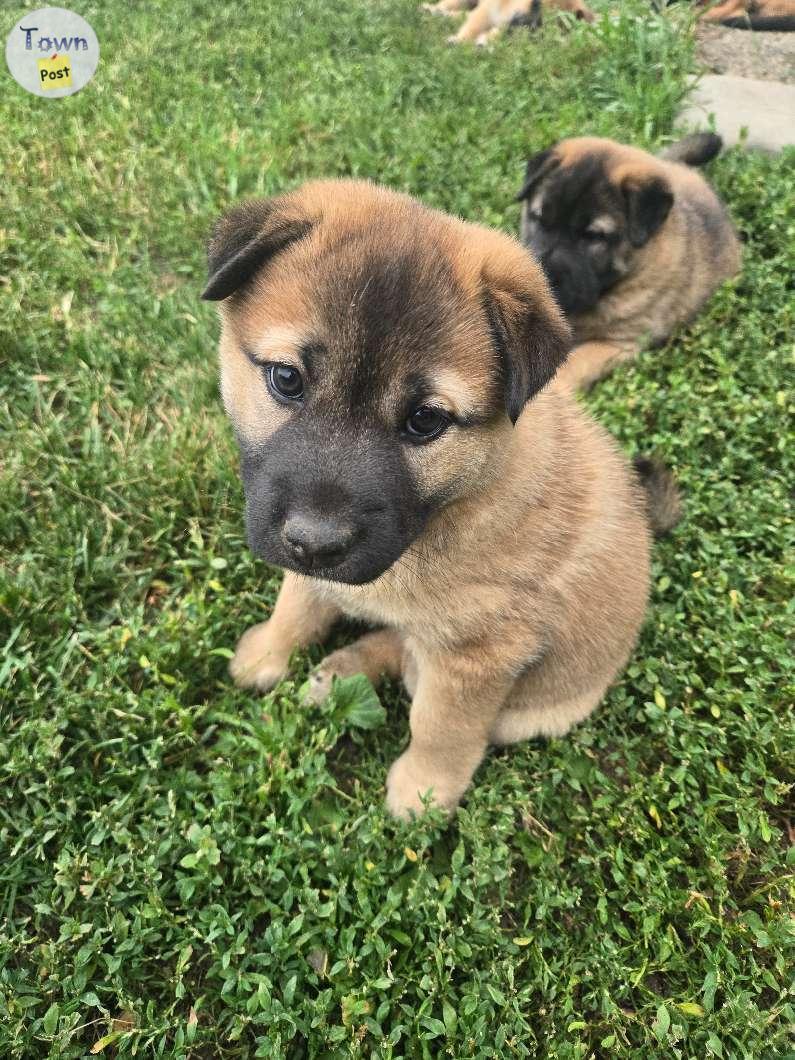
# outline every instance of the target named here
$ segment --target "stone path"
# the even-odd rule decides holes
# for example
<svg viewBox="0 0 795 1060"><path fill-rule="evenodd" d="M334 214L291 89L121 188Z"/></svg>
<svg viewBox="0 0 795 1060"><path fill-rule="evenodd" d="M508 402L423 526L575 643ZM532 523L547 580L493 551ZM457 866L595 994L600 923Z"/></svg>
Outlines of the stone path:
<svg viewBox="0 0 795 1060"><path fill-rule="evenodd" d="M728 75L708 75L702 78L684 110L680 113L678 124L693 129L709 128L709 116L714 114L716 131L722 136L727 147L738 143L743 129L748 129L747 146L775 152L786 146L795 145L795 86L773 81L766 81Z"/></svg>
<svg viewBox="0 0 795 1060"><path fill-rule="evenodd" d="M709 73L722 74L795 84L795 32L757 32L732 29L716 24L701 21L696 26L697 57Z"/></svg>

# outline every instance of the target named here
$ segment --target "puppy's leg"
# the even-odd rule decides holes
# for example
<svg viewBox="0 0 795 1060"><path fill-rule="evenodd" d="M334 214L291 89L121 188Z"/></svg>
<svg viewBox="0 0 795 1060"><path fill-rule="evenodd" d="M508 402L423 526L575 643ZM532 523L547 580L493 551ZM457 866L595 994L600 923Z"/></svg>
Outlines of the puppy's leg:
<svg viewBox="0 0 795 1060"><path fill-rule="evenodd" d="M456 34L447 39L451 43L473 42L489 31L492 27L491 6L492 0L482 0L477 6L467 17Z"/></svg>
<svg viewBox="0 0 795 1060"><path fill-rule="evenodd" d="M286 674L291 653L295 650L322 639L340 614L336 608L318 599L311 591L307 581L287 571L270 620L251 627L241 638L229 666L229 672L237 685L266 691L278 683Z"/></svg>
<svg viewBox="0 0 795 1060"><path fill-rule="evenodd" d="M617 363L633 359L637 354L637 348L606 342L593 341L584 343L574 348L567 359L554 378L573 390L586 389L609 373Z"/></svg>
<svg viewBox="0 0 795 1060"><path fill-rule="evenodd" d="M428 12L433 14L445 16L452 16L461 11L468 10L475 6L474 0L441 0L437 4L426 3L422 5L423 9Z"/></svg>
<svg viewBox="0 0 795 1060"><path fill-rule="evenodd" d="M411 742L407 750L393 763L387 778L387 808L394 816L404 818L424 812L422 797L430 794L434 805L451 812L455 809L485 753L496 718L512 683L511 675L486 671L475 659L452 656L441 656L433 660L419 659L417 683L410 713Z"/></svg>
<svg viewBox="0 0 795 1060"><path fill-rule="evenodd" d="M350 645L327 656L310 678L308 698L317 703L322 702L330 692L334 676L343 678L361 673L374 683L385 677L399 678L403 670L404 642L400 634L392 630L384 629L365 635Z"/></svg>
<svg viewBox="0 0 795 1060"><path fill-rule="evenodd" d="M500 27L495 27L484 33L478 36L475 42L476 46L481 47L487 46L492 41L500 34Z"/></svg>
<svg viewBox="0 0 795 1060"><path fill-rule="evenodd" d="M564 735L575 725L589 716L604 696L607 688L606 684L581 696L555 702L534 704L525 708L507 708L498 715L489 741L496 745L505 745L538 737L558 737Z"/></svg>

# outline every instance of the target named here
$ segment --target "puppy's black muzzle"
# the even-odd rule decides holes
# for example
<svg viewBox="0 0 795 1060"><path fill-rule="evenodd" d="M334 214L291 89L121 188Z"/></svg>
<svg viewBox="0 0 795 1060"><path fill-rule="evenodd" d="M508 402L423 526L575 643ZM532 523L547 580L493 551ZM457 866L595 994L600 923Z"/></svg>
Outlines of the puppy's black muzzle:
<svg viewBox="0 0 795 1060"><path fill-rule="evenodd" d="M416 494L395 440L382 437L374 430L345 435L337 425L325 431L321 423L305 422L301 413L293 421L273 434L265 445L249 446L241 439L241 468L246 498L247 536L251 550L269 562L306 575L351 584L364 584L380 576L397 560L423 527L427 513Z"/></svg>
<svg viewBox="0 0 795 1060"><path fill-rule="evenodd" d="M574 315L585 312L595 306L600 296L600 286L596 277L586 263L578 260L576 255L559 248L554 248L542 254L540 261L558 303L566 315Z"/></svg>

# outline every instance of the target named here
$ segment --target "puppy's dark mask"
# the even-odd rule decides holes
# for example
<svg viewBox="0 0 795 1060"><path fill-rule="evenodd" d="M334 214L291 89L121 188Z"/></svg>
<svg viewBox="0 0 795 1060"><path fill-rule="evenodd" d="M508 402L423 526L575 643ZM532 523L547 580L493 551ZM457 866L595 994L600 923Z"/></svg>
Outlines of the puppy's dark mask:
<svg viewBox="0 0 795 1060"><path fill-rule="evenodd" d="M553 147L528 160L524 184L516 199L523 202L521 232L522 240L538 258L564 311L572 315L588 311L625 276L633 252L646 245L665 223L673 203L673 195L667 181L658 175L637 173L624 176L617 182L608 174L608 154L596 151L585 155L573 164L564 164Z"/></svg>

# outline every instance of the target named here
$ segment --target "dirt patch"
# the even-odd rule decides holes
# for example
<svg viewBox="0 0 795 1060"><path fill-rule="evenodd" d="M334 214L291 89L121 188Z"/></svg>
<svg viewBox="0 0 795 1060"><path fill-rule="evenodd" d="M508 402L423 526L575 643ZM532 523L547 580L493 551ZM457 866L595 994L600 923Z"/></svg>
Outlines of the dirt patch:
<svg viewBox="0 0 795 1060"><path fill-rule="evenodd" d="M702 63L712 72L756 79L795 84L795 32L760 32L733 29L701 22L696 29L697 53Z"/></svg>

